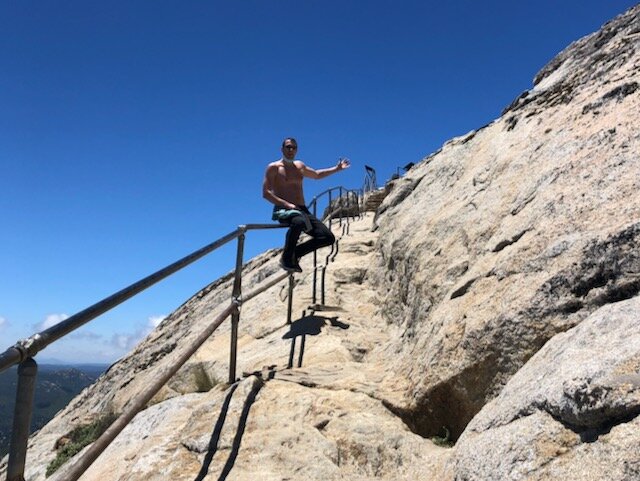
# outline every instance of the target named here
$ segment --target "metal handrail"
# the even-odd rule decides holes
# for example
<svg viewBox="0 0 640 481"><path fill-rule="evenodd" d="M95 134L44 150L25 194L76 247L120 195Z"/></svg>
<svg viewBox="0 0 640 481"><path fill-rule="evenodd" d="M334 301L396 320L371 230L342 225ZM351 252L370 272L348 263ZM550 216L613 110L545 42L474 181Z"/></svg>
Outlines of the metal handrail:
<svg viewBox="0 0 640 481"><path fill-rule="evenodd" d="M171 378L191 357L230 315L239 314L240 305L255 297L288 277L292 278L290 273L284 272L262 286L249 293L241 299L235 300L204 329L188 346L178 357L174 363L168 366L156 377L155 381L129 403L126 409L96 441L75 461L65 469L52 477L50 481L75 481L80 477L128 424L150 401Z"/></svg>
<svg viewBox="0 0 640 481"><path fill-rule="evenodd" d="M336 186L325 190L313 197L309 204L310 205L314 204L317 200L325 195L337 190L342 190L343 192L352 193L357 193L361 194L362 190L363 189L348 189L343 186Z"/></svg>
<svg viewBox="0 0 640 481"><path fill-rule="evenodd" d="M236 238L243 240L247 230L282 228L286 227L278 224L247 224L240 227L217 240L110 296L63 321L14 345L0 355L0 373L14 365L19 363L16 401L7 475L7 481L18 481L22 479L25 467L26 451L32 412L37 364L32 357L52 343L77 329L92 320L176 272ZM235 347L232 347L232 356L230 362L230 376L235 377ZM242 262L242 250L238 248L239 265L236 265L236 279L241 276ZM242 302L239 295L239 282L235 281L238 287L234 286L234 302L238 303Z"/></svg>
<svg viewBox="0 0 640 481"><path fill-rule="evenodd" d="M20 341L0 355L0 372L35 355L52 343L101 315L148 288L229 242L235 239L248 230L282 228L286 226L274 224L248 224L239 226L236 230L231 232L226 235L160 270L131 285L57 324L24 340Z"/></svg>
<svg viewBox="0 0 640 481"><path fill-rule="evenodd" d="M329 207L331 207L332 201L332 194L335 190L340 192L338 199L346 198L350 203L354 195L357 202L357 214L360 218L364 210L364 195L362 189L347 189L342 186L338 186L326 190L314 196L308 207L317 218L317 202L322 196L327 195L329 199ZM338 241L337 239L330 253L326 258L325 264L321 267L318 266L318 259L316 250L313 253L313 269L312 292L312 304L315 305L318 297L318 270L321 270L320 293L321 304L324 305L325 295L325 279L326 269L330 261L334 260L338 250ZM330 228L334 214L343 211L344 207L341 205L332 211L327 215L323 217L323 222L328 219ZM346 219L346 231L349 231L349 217L347 214ZM342 227L342 222L343 216L341 215L338 222ZM346 192L346 196L342 195ZM335 255L331 255L335 252Z"/></svg>
<svg viewBox="0 0 640 481"><path fill-rule="evenodd" d="M346 192L347 196L347 199L350 199L349 194L355 194L358 201L358 207L360 207L360 200L363 195L363 189L347 189L342 186L336 186L328 189L318 194L312 198L308 205L309 208L313 206L315 209L318 200L325 195L329 195L329 205L331 202L331 194L335 191L340 191L341 193ZM341 195L339 198L343 197Z"/></svg>
<svg viewBox="0 0 640 481"><path fill-rule="evenodd" d="M232 303L182 352L174 364L169 365L155 379L154 383L136 396L122 413L97 440L92 443L80 457L62 471L55 474L51 479L56 480L75 481L85 472L117 436L148 403L169 380L213 333L229 315L238 311L237 303Z"/></svg>
<svg viewBox="0 0 640 481"><path fill-rule="evenodd" d="M0 373L16 364L20 364L11 446L7 471L7 481L19 481L24 479L26 452L33 401L37 365L33 357L40 351L52 343L167 277L234 239L238 239L235 273L231 304L181 353L176 361L161 372L152 385L139 394L116 420L84 453L80 458L63 471L56 474L53 479L77 480L113 440L148 403L153 397L228 317L232 316L229 379L229 384L235 382L238 328L241 305L289 276L289 293L287 323L291 324L292 297L294 284L292 273L282 273L267 283L243 297L241 291L244 244L245 233L249 230L283 228L288 226L276 224L246 224L206 246L55 325L18 343L0 355ZM312 199L315 213L317 201L322 195L328 194L331 202L331 192L340 188L340 198L346 189L340 187L326 190ZM316 256L314 251L314 303L315 299L315 274L317 269ZM322 300L324 304L324 275L325 265L323 269ZM361 214L358 196L358 213Z"/></svg>

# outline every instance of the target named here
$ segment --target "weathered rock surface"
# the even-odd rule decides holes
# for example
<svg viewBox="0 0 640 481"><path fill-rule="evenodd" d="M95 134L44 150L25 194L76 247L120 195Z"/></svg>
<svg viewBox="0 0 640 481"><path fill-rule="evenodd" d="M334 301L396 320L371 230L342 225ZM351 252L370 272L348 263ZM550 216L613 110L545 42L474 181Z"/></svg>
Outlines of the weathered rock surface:
<svg viewBox="0 0 640 481"><path fill-rule="evenodd" d="M286 325L287 281L242 305L237 372L244 379L228 386L230 324L225 322L80 479L110 480L219 479L439 480L602 479L626 481L639 479L638 426L640 243L640 91L640 6L636 6L595 33L572 44L538 74L533 89L520 96L490 125L449 142L399 178L375 215L351 224L350 233L340 240L340 253L327 270L325 309L311 310L312 264L305 257L293 300L294 324ZM204 327L229 305L233 282L228 275L203 289L166 319L140 346L114 366L30 440L26 479L42 481L57 441L76 427L109 412L118 413L187 347ZM244 268L243 288L249 290L279 274L275 249L250 261ZM456 447L439 447L430 438L450 432Z"/></svg>
<svg viewBox="0 0 640 481"><path fill-rule="evenodd" d="M457 445L452 468L456 480L519 479L531 480L568 479L600 480L604 479L629 480L640 479L640 458L637 447L640 443L640 304L640 297L602 307L574 328L553 338L511 379L498 397L482 409L469 425Z"/></svg>

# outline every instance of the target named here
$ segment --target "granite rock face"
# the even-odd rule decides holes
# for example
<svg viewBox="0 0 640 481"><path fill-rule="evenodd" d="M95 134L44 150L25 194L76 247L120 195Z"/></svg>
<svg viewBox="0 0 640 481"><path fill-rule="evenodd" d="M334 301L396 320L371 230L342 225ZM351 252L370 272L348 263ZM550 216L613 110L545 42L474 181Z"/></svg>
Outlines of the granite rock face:
<svg viewBox="0 0 640 481"><path fill-rule="evenodd" d="M561 52L535 77L533 89L522 94L491 124L450 141L390 185L390 192L376 213L351 223L349 230L334 224L340 253L326 270L325 308L313 309L311 260L304 257L293 300L294 323L286 325L287 281L282 281L242 306L239 336L237 382L228 385L230 326L225 322L83 475L82 480L232 479L237 480L485 480L602 479L628 481L639 479L640 271L640 6L636 6ZM73 429L107 413L119 413L194 341L199 332L230 304L232 277L226 276L210 284L170 315L141 345L114 366L29 441L26 480L42 481L58 441ZM243 289L252 289L279 274L278 251L270 250L244 265ZM0 463L0 477L5 476L6 460ZM318 259L331 258L326 248ZM64 470L51 479L64 479Z"/></svg>
<svg viewBox="0 0 640 481"><path fill-rule="evenodd" d="M377 263L368 274L384 297L380 301L381 312L403 332L386 350L399 368L409 370L411 382L402 404L393 407L415 431L431 437L445 424L457 438L472 418L549 339L575 326L602 305L636 296L640 290L640 195L639 127L640 97L635 86L640 79L640 7L636 7L605 25L601 31L575 42L540 72L533 89L517 99L500 119L481 129L446 143L441 150L412 168L386 199L376 220L380 235Z"/></svg>

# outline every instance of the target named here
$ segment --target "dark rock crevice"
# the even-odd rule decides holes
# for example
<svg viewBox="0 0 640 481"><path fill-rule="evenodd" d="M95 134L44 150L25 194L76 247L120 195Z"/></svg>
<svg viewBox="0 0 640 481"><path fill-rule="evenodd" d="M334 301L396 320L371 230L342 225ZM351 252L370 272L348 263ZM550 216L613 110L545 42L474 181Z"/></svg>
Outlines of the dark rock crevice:
<svg viewBox="0 0 640 481"><path fill-rule="evenodd" d="M473 284L477 281L478 277L473 277L475 278L470 279L467 281L461 286L454 290L450 297L451 300L464 296L469 290Z"/></svg>
<svg viewBox="0 0 640 481"><path fill-rule="evenodd" d="M516 243L528 232L528 229L525 229L512 237L501 241L491 250L496 253L502 251L507 247Z"/></svg>
<svg viewBox="0 0 640 481"><path fill-rule="evenodd" d="M491 383L491 370L487 367L496 364L495 353L488 353L486 357L478 363L468 367L460 372L455 376L433 386L411 407L399 407L385 403L386 407L403 421L411 431L427 439L441 436L444 428L449 432L450 440L455 443L471 420L477 413L489 395L487 390Z"/></svg>

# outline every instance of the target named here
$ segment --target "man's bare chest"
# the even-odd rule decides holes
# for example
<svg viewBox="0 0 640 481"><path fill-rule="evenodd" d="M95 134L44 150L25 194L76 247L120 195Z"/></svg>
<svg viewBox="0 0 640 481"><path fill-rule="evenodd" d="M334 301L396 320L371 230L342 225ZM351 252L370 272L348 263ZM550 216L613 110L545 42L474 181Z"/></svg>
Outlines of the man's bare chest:
<svg viewBox="0 0 640 481"><path fill-rule="evenodd" d="M303 176L299 168L294 165L289 166L279 166L277 174L277 182L285 185L298 184L302 183Z"/></svg>

